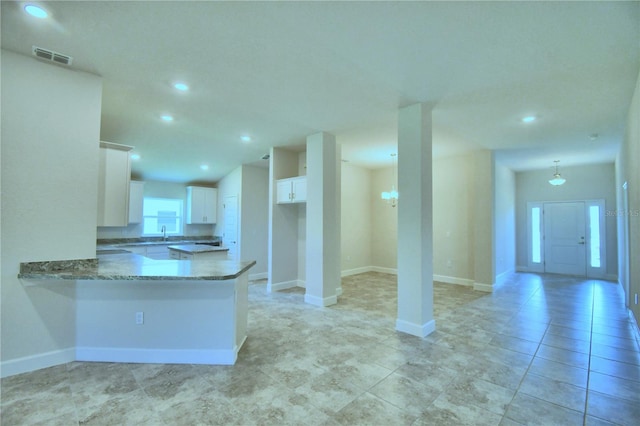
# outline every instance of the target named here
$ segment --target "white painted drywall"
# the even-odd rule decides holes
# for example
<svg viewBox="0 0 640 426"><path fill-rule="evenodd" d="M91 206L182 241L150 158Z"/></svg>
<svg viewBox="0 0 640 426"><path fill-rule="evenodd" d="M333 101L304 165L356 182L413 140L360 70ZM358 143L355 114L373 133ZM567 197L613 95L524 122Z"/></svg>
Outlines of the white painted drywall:
<svg viewBox="0 0 640 426"><path fill-rule="evenodd" d="M515 245L516 241L515 232L515 195L516 191L515 174L511 169L497 162L495 163L495 198L494 219L495 245L496 255L495 253L496 276L498 276L515 271Z"/></svg>
<svg viewBox="0 0 640 426"><path fill-rule="evenodd" d="M72 287L44 285L26 288L17 278L19 262L94 258L96 245L98 157L102 87L101 77L44 63L33 58L2 50L1 68L2 207L1 359L3 364L3 375L25 368L37 368L65 361L75 344L75 318L74 292Z"/></svg>
<svg viewBox="0 0 640 426"><path fill-rule="evenodd" d="M380 194L384 191L389 191L392 184L397 186L394 167L387 167L389 168L378 169L371 172L371 239L371 258L372 266L386 270L395 271L397 267L397 208L392 207L384 200L380 199ZM402 202L401 194L398 202Z"/></svg>

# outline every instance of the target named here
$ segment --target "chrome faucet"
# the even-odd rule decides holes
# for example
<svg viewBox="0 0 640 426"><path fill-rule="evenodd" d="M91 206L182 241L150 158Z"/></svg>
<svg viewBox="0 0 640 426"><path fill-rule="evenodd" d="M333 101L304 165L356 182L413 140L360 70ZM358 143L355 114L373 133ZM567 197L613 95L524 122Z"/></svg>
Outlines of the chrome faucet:
<svg viewBox="0 0 640 426"><path fill-rule="evenodd" d="M166 227L164 224L161 229L161 231L163 234L163 240L165 241L167 240L166 231Z"/></svg>

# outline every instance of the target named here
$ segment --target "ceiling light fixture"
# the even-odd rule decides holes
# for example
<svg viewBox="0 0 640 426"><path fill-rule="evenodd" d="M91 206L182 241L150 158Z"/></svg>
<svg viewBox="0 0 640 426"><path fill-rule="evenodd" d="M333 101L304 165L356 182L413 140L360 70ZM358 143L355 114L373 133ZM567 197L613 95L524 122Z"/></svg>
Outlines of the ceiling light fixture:
<svg viewBox="0 0 640 426"><path fill-rule="evenodd" d="M536 117L534 116L527 116L523 118L522 117L522 122L525 123L530 123L536 120Z"/></svg>
<svg viewBox="0 0 640 426"><path fill-rule="evenodd" d="M391 191L385 191L381 193L381 199L386 200L392 207L396 207L397 205L399 195L397 189L396 191L395 182L397 181L396 170L396 164L397 154L393 153L391 155L394 164L393 171L394 177L393 182L394 182L391 186Z"/></svg>
<svg viewBox="0 0 640 426"><path fill-rule="evenodd" d="M246 135L242 136L240 138L242 142L249 142L251 141L251 137Z"/></svg>
<svg viewBox="0 0 640 426"><path fill-rule="evenodd" d="M201 165L200 168L204 171L205 171L209 169L209 166L205 164Z"/></svg>
<svg viewBox="0 0 640 426"><path fill-rule="evenodd" d="M553 179L549 180L549 183L554 186L558 186L564 184L567 180L563 178L562 177L558 170L558 166L559 160L554 160L555 166L555 171Z"/></svg>
<svg viewBox="0 0 640 426"><path fill-rule="evenodd" d="M163 121L168 122L172 122L174 119L174 117L170 115L162 115L161 118Z"/></svg>
<svg viewBox="0 0 640 426"><path fill-rule="evenodd" d="M40 19L44 19L48 17L48 14L46 10L38 6L31 4L29 4L24 7L25 12L35 17Z"/></svg>
<svg viewBox="0 0 640 426"><path fill-rule="evenodd" d="M174 88L180 91L185 92L189 90L189 86L186 84L182 82L175 82L173 86Z"/></svg>
<svg viewBox="0 0 640 426"><path fill-rule="evenodd" d="M141 157L140 154L131 154L131 157L130 158L135 161L140 160Z"/></svg>

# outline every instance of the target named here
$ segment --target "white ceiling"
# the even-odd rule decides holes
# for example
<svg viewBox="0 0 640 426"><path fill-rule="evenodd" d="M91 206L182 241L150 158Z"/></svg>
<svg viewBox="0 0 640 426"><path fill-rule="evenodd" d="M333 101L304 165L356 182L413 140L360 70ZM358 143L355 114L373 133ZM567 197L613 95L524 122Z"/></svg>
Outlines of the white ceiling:
<svg viewBox="0 0 640 426"><path fill-rule="evenodd" d="M133 165L134 173L145 179L185 182L216 181L240 164L254 163L273 146L300 146L308 135L321 131L335 134L346 160L372 169L390 164L390 153L396 150L398 108L422 101L433 104L434 157L441 157L483 148L497 150L497 158L516 171L550 167L557 158L562 166L613 161L624 132L628 109L640 66L640 2L132 2L41 2L52 16L42 21L23 13L24 2L1 1L2 48L29 55L33 44L72 56L74 68L103 76L102 140L135 146L142 159ZM191 86L189 93L178 93L170 85L180 79ZM165 124L158 117L166 112L175 115L175 122ZM538 121L524 125L520 118L536 114ZM247 144L239 140L245 133L253 139ZM202 172L200 164L211 166Z"/></svg>

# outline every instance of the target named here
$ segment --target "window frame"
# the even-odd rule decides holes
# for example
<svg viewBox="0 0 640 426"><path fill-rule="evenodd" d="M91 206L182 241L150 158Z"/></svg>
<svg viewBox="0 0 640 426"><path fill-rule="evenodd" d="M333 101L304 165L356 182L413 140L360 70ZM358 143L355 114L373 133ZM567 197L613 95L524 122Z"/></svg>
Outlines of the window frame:
<svg viewBox="0 0 640 426"><path fill-rule="evenodd" d="M167 236L182 236L184 233L185 218L184 211L184 200L179 198L157 197L144 197L143 200L142 231L142 237L155 237L164 235L161 231L155 232L146 232L146 219L149 218L158 220L162 217L158 215L151 215L145 214L145 205L148 200L160 200L173 202L177 203L176 217L176 231L173 232L169 231L165 232Z"/></svg>

